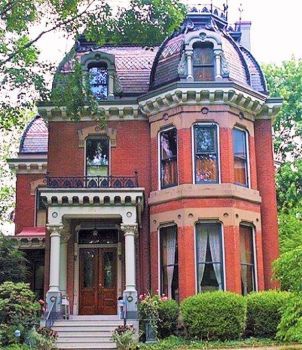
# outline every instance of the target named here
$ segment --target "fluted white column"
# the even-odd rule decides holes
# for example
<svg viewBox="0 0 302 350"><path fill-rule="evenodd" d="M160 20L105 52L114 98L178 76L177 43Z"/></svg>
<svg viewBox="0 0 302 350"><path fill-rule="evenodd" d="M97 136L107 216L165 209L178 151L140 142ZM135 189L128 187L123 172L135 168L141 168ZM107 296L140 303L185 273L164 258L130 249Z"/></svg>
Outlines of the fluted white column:
<svg viewBox="0 0 302 350"><path fill-rule="evenodd" d="M49 287L49 291L47 292L55 292L59 293L60 291L59 287L60 283L60 237L63 226L61 225L48 225L47 227L50 232L50 270Z"/></svg>
<svg viewBox="0 0 302 350"><path fill-rule="evenodd" d="M223 51L219 50L214 50L215 60L216 74L215 79L222 79L221 70L221 52Z"/></svg>
<svg viewBox="0 0 302 350"><path fill-rule="evenodd" d="M192 60L193 50L191 51L186 51L187 63L187 70L188 74L187 76L187 80L193 80L193 67Z"/></svg>
<svg viewBox="0 0 302 350"><path fill-rule="evenodd" d="M63 295L67 295L67 247L70 236L69 232L64 230L62 234L61 233L60 248L60 277L59 288Z"/></svg>

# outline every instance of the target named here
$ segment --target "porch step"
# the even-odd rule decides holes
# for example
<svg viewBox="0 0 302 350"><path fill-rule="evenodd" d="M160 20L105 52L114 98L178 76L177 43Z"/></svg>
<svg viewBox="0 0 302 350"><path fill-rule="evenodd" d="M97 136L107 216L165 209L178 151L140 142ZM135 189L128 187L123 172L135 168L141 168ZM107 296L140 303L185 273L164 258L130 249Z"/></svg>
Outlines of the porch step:
<svg viewBox="0 0 302 350"><path fill-rule="evenodd" d="M123 324L123 321L117 318L117 316L110 317L88 316L78 316L68 320L56 320L52 328L52 329L57 332L58 337L56 343L58 349L71 349L78 350L91 349L95 350L110 349L116 349L116 345L112 340L112 333L118 326ZM136 322L131 322L132 324Z"/></svg>

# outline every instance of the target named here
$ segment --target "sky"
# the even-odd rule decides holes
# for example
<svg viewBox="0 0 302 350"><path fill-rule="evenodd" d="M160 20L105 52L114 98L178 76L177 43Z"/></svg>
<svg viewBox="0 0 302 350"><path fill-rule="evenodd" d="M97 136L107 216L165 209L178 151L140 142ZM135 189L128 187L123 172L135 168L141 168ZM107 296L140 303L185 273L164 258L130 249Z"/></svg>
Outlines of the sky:
<svg viewBox="0 0 302 350"><path fill-rule="evenodd" d="M251 50L256 59L261 63L274 63L279 64L284 60L288 60L293 56L296 58L302 58L302 31L301 27L302 13L302 0L287 0L286 2L275 0L228 0L229 10L229 24L232 24L239 20L240 15L239 8L241 3L243 11L241 14L243 20L249 20L252 22L251 33ZM73 44L71 39L67 40L57 33L46 36L39 44L41 52L41 58L49 60L53 62L59 63L64 56L69 50ZM112 7L123 6L127 6L130 0L107 0ZM211 3L211 0L202 1L190 0L181 0L185 3L194 4L203 3ZM222 4L227 0L212 0L214 5L222 8Z"/></svg>

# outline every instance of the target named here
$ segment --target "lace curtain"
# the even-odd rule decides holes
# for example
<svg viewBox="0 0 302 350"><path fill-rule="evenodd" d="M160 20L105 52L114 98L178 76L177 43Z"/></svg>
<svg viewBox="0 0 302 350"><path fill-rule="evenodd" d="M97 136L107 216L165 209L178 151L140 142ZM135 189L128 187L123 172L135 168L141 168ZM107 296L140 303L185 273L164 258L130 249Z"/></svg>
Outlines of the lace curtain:
<svg viewBox="0 0 302 350"><path fill-rule="evenodd" d="M219 290L222 290L222 279L221 277L222 273L221 268L221 248L220 235L218 227L216 226L211 232L209 236L209 242L211 253L213 264L213 266L215 274L219 288Z"/></svg>
<svg viewBox="0 0 302 350"><path fill-rule="evenodd" d="M197 270L197 279L198 291L200 291L201 285L201 283L203 279L205 268L205 264L207 248L208 234L207 230L200 224L198 225L197 226L197 261L198 265Z"/></svg>
<svg viewBox="0 0 302 350"><path fill-rule="evenodd" d="M173 226L167 228L166 235L167 258L167 276L168 294L168 298L172 300L172 286L174 271L176 247L176 238L177 240L176 233L176 228L177 227Z"/></svg>

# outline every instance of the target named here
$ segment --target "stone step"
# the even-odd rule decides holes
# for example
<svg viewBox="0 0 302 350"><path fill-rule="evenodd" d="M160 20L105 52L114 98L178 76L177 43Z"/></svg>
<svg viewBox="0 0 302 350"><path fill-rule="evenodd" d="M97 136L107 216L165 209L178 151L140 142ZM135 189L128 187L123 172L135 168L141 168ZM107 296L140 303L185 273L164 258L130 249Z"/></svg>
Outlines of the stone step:
<svg viewBox="0 0 302 350"><path fill-rule="evenodd" d="M87 325L91 325L95 326L98 325L102 326L104 325L108 326L112 326L116 327L122 325L123 325L123 321L117 322L119 321L109 320L57 320L59 321L55 321L54 325L57 326L68 326Z"/></svg>
<svg viewBox="0 0 302 350"><path fill-rule="evenodd" d="M97 331L93 330L84 330L79 332L79 331L72 329L68 329L70 330L66 330L58 331L57 333L58 337L85 337L93 337L96 335L101 337L110 338L112 335L112 331L102 332Z"/></svg>
<svg viewBox="0 0 302 350"><path fill-rule="evenodd" d="M110 337L104 338L105 337L96 336L96 334L93 338L89 337L77 337L76 339L73 337L60 337L58 340L59 343L77 343L75 344L84 343L92 343L90 342L97 343L114 343Z"/></svg>
<svg viewBox="0 0 302 350"><path fill-rule="evenodd" d="M116 328L117 327L105 326L90 326L80 325L75 327L73 326L68 327L62 326L53 326L52 329L57 332L70 331L75 330L73 331L80 332L84 331L97 332L113 332Z"/></svg>
<svg viewBox="0 0 302 350"><path fill-rule="evenodd" d="M58 349L63 350L72 349L77 350L92 349L96 350L113 349L117 349L116 344L114 343L71 343L69 344L57 342L56 344Z"/></svg>

